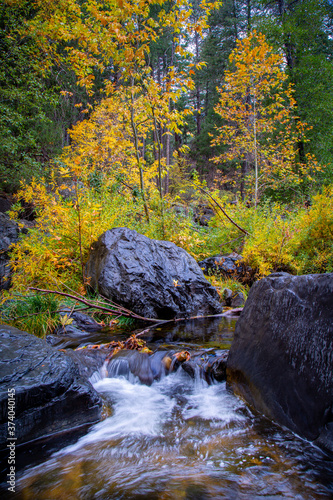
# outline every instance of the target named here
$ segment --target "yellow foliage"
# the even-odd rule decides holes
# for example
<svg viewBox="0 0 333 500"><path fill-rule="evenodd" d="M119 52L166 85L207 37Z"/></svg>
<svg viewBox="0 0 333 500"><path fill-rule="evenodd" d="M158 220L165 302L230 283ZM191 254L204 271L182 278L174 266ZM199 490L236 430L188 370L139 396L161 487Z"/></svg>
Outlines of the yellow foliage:
<svg viewBox="0 0 333 500"><path fill-rule="evenodd" d="M274 52L273 48L268 44L263 34L253 31L248 37L237 41L237 45L230 57L231 69L225 72L225 82L219 90L220 98L215 110L223 120L223 125L217 128L217 136L212 140L213 145L223 144L228 146L225 152L214 158L215 162L237 161L237 167L242 168L241 180L245 182L244 171L246 171L248 189L257 204L260 195L266 188L277 189L302 183L305 179L312 180L312 174L320 168L312 156L308 154L305 161L299 157L298 146L300 142L306 142L306 133L309 127L298 118L293 88L288 84L282 56Z"/></svg>
<svg viewBox="0 0 333 500"><path fill-rule="evenodd" d="M101 193L97 193L82 184L77 190L76 196L65 199L61 196L61 192L59 188L52 193L47 191L45 185L35 181L29 186L23 185L18 195L21 199L35 204L37 214L36 223L12 250L11 261L14 273L12 281L14 291L24 292L28 286L34 286L64 289L65 284L78 291L82 283L82 264L86 262L91 245L106 230L116 226L131 225L133 217L137 210L133 209L134 200L123 193L110 195L108 191ZM14 210L11 215L15 217Z"/></svg>
<svg viewBox="0 0 333 500"><path fill-rule="evenodd" d="M164 201L164 211L159 210L161 202L157 188L151 189L149 201L150 205L150 223L145 219L142 201L134 197L121 183L101 186L99 190L92 189L88 182L70 180L75 185L71 195L67 199L62 196L60 187L50 193L43 184L34 181L30 186L22 186L19 196L24 200L35 203L37 215L35 226L14 246L11 254L13 293L25 293L27 287L33 286L63 290L69 287L81 294L85 293L82 277L82 266L87 260L92 243L105 231L114 227L128 227L152 238L168 240L183 248L198 260L213 255L229 253L234 250L242 253L247 264L258 271L260 277L275 271L283 270L294 273L322 272L333 271L333 187L328 188L314 197L311 208L284 207L277 204L262 204L256 209L239 202L230 206L228 195L214 193L214 197L225 208L232 219L248 231L249 235L245 236L217 211L209 226L199 228L194 224L191 213L180 213L174 209L175 200L168 196ZM15 208L11 214L15 218Z"/></svg>
<svg viewBox="0 0 333 500"><path fill-rule="evenodd" d="M333 272L333 187L324 188L322 193L314 196L312 204L309 208L303 207L295 211L287 210L277 205L273 205L267 210L263 209L257 211L252 232L250 236L245 243L243 254L248 264L258 269L260 275L265 275L278 270L283 270L297 274Z"/></svg>
<svg viewBox="0 0 333 500"><path fill-rule="evenodd" d="M246 262L253 268L258 270L259 275L264 276L276 271L281 270L292 272L296 272L296 270L291 242L295 232L295 223L294 218L279 205L277 204L270 206L268 210L262 209L257 211L254 217L251 234L247 239L244 246L243 256Z"/></svg>

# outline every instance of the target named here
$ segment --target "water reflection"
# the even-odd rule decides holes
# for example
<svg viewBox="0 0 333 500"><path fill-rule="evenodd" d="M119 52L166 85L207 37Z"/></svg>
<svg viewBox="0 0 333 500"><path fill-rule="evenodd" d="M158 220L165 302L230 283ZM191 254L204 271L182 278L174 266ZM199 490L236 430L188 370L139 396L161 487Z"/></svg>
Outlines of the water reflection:
<svg viewBox="0 0 333 500"><path fill-rule="evenodd" d="M164 343L187 344L201 344L210 347L229 348L233 337L236 322L236 318L232 317L220 317L216 318L181 321L175 323L169 323L165 325L154 326L146 329L147 333L142 336L148 343L152 344L155 349L159 345ZM48 335L47 340L50 344L59 348L74 348L91 343L89 344L107 343L113 340L126 340L133 332L125 329L117 328L106 328L97 332L82 332L82 335L77 335L73 336L64 334L58 335ZM139 329L134 333L143 331Z"/></svg>
<svg viewBox="0 0 333 500"><path fill-rule="evenodd" d="M221 318L213 318L209 320L205 319L183 321L178 323L158 326L149 330L143 337L147 342L155 345L164 344L182 345L183 346L200 345L207 348L214 347L221 349L226 349L230 348L236 324L236 318L223 317Z"/></svg>

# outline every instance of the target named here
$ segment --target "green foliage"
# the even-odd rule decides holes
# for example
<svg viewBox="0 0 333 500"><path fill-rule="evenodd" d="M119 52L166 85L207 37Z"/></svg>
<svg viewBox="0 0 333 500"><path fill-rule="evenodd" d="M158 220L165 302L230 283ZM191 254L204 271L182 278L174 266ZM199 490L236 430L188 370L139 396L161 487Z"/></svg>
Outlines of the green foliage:
<svg viewBox="0 0 333 500"><path fill-rule="evenodd" d="M57 313L59 306L59 302L55 296L49 295L43 295L38 294L34 295L27 295L17 296L4 302L0 309L0 315L1 321L17 328L35 335L39 337L42 337L52 332L59 321L59 317Z"/></svg>
<svg viewBox="0 0 333 500"><path fill-rule="evenodd" d="M0 3L0 144L0 188L10 192L18 188L20 179L31 179L33 175L38 176L42 173L43 155L40 139L40 134L50 122L45 110L57 102L54 96L41 77L38 67L39 54L33 41L27 37L21 38L20 33L25 15L29 15L31 8L28 2L23 2L21 6L11 5L5 1Z"/></svg>
<svg viewBox="0 0 333 500"><path fill-rule="evenodd" d="M332 182L333 142L333 112L331 104L333 96L333 68L332 64L333 52L332 36L333 32L333 8L331 0L301 0L280 2L279 0L260 0L264 14L261 18L261 29L266 33L267 37L278 49L283 51L287 65L287 70L294 85L299 117L313 127L307 137L311 140L305 149L315 155L319 162L330 166L321 177L323 182L328 176L328 182Z"/></svg>
<svg viewBox="0 0 333 500"><path fill-rule="evenodd" d="M291 240L293 235L295 214L289 212L287 208L277 204L268 204L259 208L252 218L250 235L245 242L243 255L248 264L252 267L258 270L259 276L264 276L277 271L286 271L296 274L295 262L291 244Z"/></svg>

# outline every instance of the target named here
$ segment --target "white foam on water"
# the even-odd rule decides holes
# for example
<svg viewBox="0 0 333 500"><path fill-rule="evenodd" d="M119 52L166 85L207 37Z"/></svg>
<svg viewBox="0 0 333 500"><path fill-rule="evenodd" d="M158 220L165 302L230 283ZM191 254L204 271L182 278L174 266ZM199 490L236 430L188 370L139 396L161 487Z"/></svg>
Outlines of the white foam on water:
<svg viewBox="0 0 333 500"><path fill-rule="evenodd" d="M161 393L156 386L148 386L137 383L133 383L123 377L117 378L105 378L96 382L94 386L96 390L112 400L113 415L100 422L91 428L88 434L83 437L75 444L67 447L56 454L55 456L73 452L89 444L125 436L133 435L138 436L142 435L151 436L162 435L162 425L169 417L174 407L175 403L171 398Z"/></svg>
<svg viewBox="0 0 333 500"><path fill-rule="evenodd" d="M210 420L222 422L228 424L233 421L242 421L246 418L237 411L245 405L242 402L227 392L225 383L220 383L220 384L201 386L196 386L196 390L192 394L187 397L188 402L185 406L182 413L184 419L200 418L206 420Z"/></svg>

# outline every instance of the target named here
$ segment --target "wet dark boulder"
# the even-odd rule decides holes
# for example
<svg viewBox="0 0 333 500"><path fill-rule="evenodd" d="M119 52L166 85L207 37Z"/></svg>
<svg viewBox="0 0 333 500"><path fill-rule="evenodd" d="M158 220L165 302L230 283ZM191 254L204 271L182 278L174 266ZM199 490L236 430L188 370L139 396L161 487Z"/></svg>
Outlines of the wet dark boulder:
<svg viewBox="0 0 333 500"><path fill-rule="evenodd" d="M224 255L218 255L206 258L198 263L201 268L206 275L212 274L221 274L226 276L230 276L238 274L243 272L243 267L242 263L243 257L235 252L230 253L232 254Z"/></svg>
<svg viewBox="0 0 333 500"><path fill-rule="evenodd" d="M198 263L205 275L220 275L227 278L234 278L246 284L252 285L256 278L256 271L244 263L243 257L235 252L230 253L232 254L224 255L218 255L206 258Z"/></svg>
<svg viewBox="0 0 333 500"><path fill-rule="evenodd" d="M215 212L214 211L211 207L204 205L200 205L195 208L194 213L194 221L198 224L202 226L208 226L211 219L215 216Z"/></svg>
<svg viewBox="0 0 333 500"><path fill-rule="evenodd" d="M167 319L200 315L207 315L221 313L222 308L216 291L205 278L200 268L193 258L184 250L169 242L150 239L132 230L125 228L115 228L104 233L93 246L86 267L86 274L90 281L92 288L113 301L145 317Z"/></svg>
<svg viewBox="0 0 333 500"><path fill-rule="evenodd" d="M333 274L298 276L292 276L286 273L276 273L256 283L251 289L246 304L236 325L236 329L227 364L227 373L228 381L235 393L245 399L250 405L270 418L308 439L313 440L333 453Z"/></svg>
<svg viewBox="0 0 333 500"><path fill-rule="evenodd" d="M11 245L17 242L20 234L20 230L18 224L10 219L6 214L0 212L0 289L9 289L10 285L10 277L11 271L9 263L9 255L8 253Z"/></svg>
<svg viewBox="0 0 333 500"><path fill-rule="evenodd" d="M100 397L89 382L80 377L78 367L70 356L47 345L45 341L34 336L5 325L0 325L0 449L5 448L6 444L8 428L8 394L14 394L15 428L15 436L17 440L17 445L68 430L73 430L83 425L95 422L99 419L102 405Z"/></svg>

